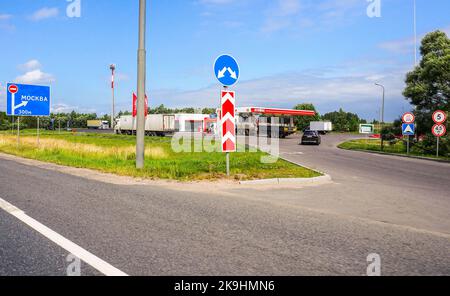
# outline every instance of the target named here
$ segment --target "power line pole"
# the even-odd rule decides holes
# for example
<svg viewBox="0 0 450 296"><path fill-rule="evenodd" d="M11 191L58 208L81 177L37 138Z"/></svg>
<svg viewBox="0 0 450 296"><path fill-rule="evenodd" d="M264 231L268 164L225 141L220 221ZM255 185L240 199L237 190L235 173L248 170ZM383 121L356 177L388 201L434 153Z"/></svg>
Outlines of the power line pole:
<svg viewBox="0 0 450 296"><path fill-rule="evenodd" d="M136 139L136 168L140 169L144 168L145 154L145 99L146 77L146 51L145 46L146 12L146 0L139 0L139 37L138 60L138 71L137 100L137 116Z"/></svg>
<svg viewBox="0 0 450 296"><path fill-rule="evenodd" d="M380 83L375 83L375 85L382 87L383 91L382 99L381 116L381 133L380 131L381 139L381 151L385 150L384 149L384 140L382 132L383 132L384 121L384 117L385 101L385 89L384 85L378 84Z"/></svg>
<svg viewBox="0 0 450 296"><path fill-rule="evenodd" d="M114 64L111 64L110 67L110 69L112 73L111 80L112 98L112 106L111 123L111 128L114 129L115 108L115 100L114 83L114 75L116 67Z"/></svg>

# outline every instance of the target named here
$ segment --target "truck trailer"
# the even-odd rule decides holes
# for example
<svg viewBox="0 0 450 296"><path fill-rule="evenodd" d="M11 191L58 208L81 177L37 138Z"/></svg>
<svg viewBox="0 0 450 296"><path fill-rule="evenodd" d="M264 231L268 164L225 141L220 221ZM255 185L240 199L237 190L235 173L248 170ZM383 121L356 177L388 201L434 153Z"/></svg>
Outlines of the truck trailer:
<svg viewBox="0 0 450 296"><path fill-rule="evenodd" d="M145 134L148 136L165 136L168 134L173 134L175 131L175 115L157 114L147 115L145 122ZM136 118L130 115L125 115L117 119L115 129L115 134L124 134L131 135L136 133L136 128L137 122Z"/></svg>
<svg viewBox="0 0 450 296"><path fill-rule="evenodd" d="M104 130L109 129L109 123L108 121L96 120L89 120L88 119L87 124L88 129L95 129Z"/></svg>
<svg viewBox="0 0 450 296"><path fill-rule="evenodd" d="M314 121L310 122L310 128L308 128L312 131L316 131L320 133L321 134L325 134L332 131L332 123L328 121Z"/></svg>

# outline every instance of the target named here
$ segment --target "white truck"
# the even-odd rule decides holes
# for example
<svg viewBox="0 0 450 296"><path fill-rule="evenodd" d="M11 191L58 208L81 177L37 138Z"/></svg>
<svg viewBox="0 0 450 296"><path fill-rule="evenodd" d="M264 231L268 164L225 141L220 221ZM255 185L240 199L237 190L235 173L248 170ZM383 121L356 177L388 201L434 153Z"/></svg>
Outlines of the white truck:
<svg viewBox="0 0 450 296"><path fill-rule="evenodd" d="M109 129L109 123L108 121L96 120L89 120L88 119L87 124L88 129L95 129L104 130Z"/></svg>
<svg viewBox="0 0 450 296"><path fill-rule="evenodd" d="M328 121L311 121L310 124L310 130L312 131L316 131L322 134L325 134L332 131L332 123Z"/></svg>
<svg viewBox="0 0 450 296"><path fill-rule="evenodd" d="M157 114L147 115L145 122L145 134L148 136L164 136L175 132L175 115ZM131 135L136 133L136 128L137 122L136 118L130 115L125 115L117 119L115 129L115 134L124 134Z"/></svg>

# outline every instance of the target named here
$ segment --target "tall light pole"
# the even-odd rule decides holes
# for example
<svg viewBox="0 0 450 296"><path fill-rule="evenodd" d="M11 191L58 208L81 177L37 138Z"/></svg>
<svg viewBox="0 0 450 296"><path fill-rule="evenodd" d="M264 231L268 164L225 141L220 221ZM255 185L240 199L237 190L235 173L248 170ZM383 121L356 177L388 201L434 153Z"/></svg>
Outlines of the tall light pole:
<svg viewBox="0 0 450 296"><path fill-rule="evenodd" d="M111 64L110 67L110 69L112 73L111 80L112 98L112 105L111 122L111 128L114 129L115 107L115 101L114 84L114 77L116 66L113 64Z"/></svg>
<svg viewBox="0 0 450 296"><path fill-rule="evenodd" d="M416 0L413 0L414 12L414 50L415 66L417 66L417 29L416 12Z"/></svg>
<svg viewBox="0 0 450 296"><path fill-rule="evenodd" d="M138 59L138 71L137 100L137 116L136 139L136 168L140 169L144 168L145 152L145 145L144 141L145 135L145 99L146 77L146 54L145 43L146 21L146 0L139 0L139 36Z"/></svg>
<svg viewBox="0 0 450 296"><path fill-rule="evenodd" d="M375 83L376 86L380 86L383 90L382 100L381 115L381 129L380 133L381 137L381 151L385 150L384 149L384 140L382 132L383 131L384 121L385 97L385 89L384 85L378 84L380 83Z"/></svg>

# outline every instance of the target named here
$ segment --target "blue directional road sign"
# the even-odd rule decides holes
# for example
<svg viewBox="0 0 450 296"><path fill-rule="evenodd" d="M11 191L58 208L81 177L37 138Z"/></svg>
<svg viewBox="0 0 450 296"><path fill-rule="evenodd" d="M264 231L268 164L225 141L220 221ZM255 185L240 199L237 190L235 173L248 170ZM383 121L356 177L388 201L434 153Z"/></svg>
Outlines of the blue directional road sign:
<svg viewBox="0 0 450 296"><path fill-rule="evenodd" d="M46 86L42 86L19 84L7 83L7 114L17 116L50 116L50 87Z"/></svg>
<svg viewBox="0 0 450 296"><path fill-rule="evenodd" d="M411 124L404 123L403 125L402 123L402 134L405 136L411 136L415 135L415 124L411 123Z"/></svg>
<svg viewBox="0 0 450 296"><path fill-rule="evenodd" d="M236 60L232 56L228 55L222 55L216 59L214 66L215 75L218 80L222 85L227 86L231 86L238 82L240 72L239 70L239 66Z"/></svg>

